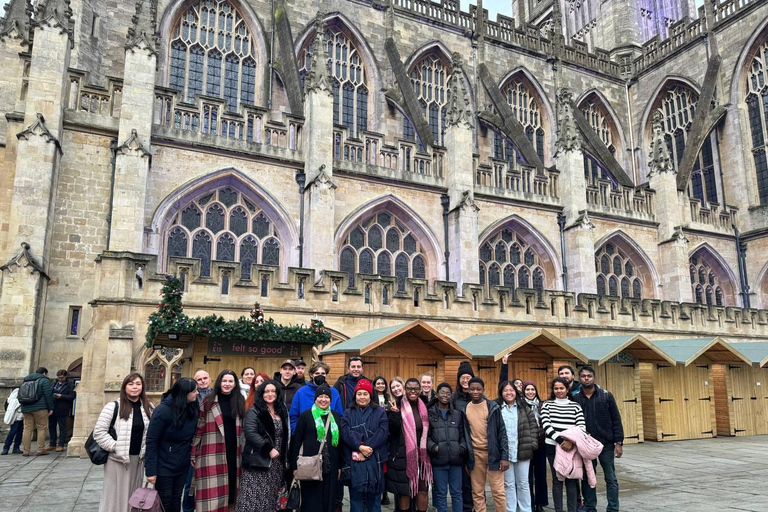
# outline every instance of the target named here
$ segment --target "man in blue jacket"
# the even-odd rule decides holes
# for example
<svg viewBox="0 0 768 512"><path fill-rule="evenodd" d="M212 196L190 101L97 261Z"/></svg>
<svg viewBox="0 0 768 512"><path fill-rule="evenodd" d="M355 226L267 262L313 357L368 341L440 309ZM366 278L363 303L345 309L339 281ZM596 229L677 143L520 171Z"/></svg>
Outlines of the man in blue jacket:
<svg viewBox="0 0 768 512"><path fill-rule="evenodd" d="M301 413L311 408L314 403L314 395L316 388L324 383L331 368L326 363L318 362L310 367L310 379L307 384L299 389L294 395L289 412L291 427L291 434L295 433L296 424ZM335 388L331 388L331 409L342 415L343 411L339 394Z"/></svg>

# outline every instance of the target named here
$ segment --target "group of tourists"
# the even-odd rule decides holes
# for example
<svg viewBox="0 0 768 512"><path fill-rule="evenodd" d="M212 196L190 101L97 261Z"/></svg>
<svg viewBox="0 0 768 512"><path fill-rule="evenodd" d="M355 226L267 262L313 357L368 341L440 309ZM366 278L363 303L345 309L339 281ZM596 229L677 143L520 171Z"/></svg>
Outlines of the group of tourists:
<svg viewBox="0 0 768 512"><path fill-rule="evenodd" d="M623 433L618 409L612 395L594 384L594 368L583 366L576 381L573 368L562 367L550 387L548 400L542 400L535 383L507 378L508 368L504 357L496 401L486 398L486 383L475 375L469 362L460 363L455 387L445 381L436 386L431 373L415 378L364 377L361 357L351 357L345 374L330 386L328 365L318 361L307 370L303 361L286 360L272 377L245 367L239 374L224 369L213 382L206 371L198 371L194 378L178 378L156 407L148 401L142 376L136 372L123 379L119 399L104 406L93 431L95 441L110 454L105 469L100 512L127 512L129 495L145 480L156 487L165 512L272 512L283 509L300 461L322 454L314 479L300 479L302 512L337 512L347 492L351 512L378 512L383 504L393 503L396 512L426 512L430 499L437 512L447 512L449 495L453 512L486 512L486 484L490 490L496 511L541 511L549 502L546 465L552 472L552 498L556 512L596 511L595 467L600 462L606 481L608 511L619 511L618 488L613 461L622 454ZM563 486L567 496L564 508Z"/></svg>

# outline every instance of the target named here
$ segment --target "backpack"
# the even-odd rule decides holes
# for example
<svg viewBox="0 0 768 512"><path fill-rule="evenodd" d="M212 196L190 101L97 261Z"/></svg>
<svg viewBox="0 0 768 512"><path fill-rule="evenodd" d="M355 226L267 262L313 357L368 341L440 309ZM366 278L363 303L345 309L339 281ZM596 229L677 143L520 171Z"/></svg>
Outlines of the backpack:
<svg viewBox="0 0 768 512"><path fill-rule="evenodd" d="M17 397L21 405L34 405L39 399L39 382L40 379L38 379L23 382L19 389Z"/></svg>

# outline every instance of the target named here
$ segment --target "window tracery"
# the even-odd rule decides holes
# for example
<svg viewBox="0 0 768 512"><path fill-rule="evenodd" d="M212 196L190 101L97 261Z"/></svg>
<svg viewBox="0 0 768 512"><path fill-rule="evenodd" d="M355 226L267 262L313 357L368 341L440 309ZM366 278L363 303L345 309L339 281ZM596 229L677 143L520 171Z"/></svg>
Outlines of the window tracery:
<svg viewBox="0 0 768 512"><path fill-rule="evenodd" d="M720 277L705 260L697 255L695 255L690 258L689 270L694 300L699 304L705 304L709 306L724 306L726 300L723 285L722 287Z"/></svg>
<svg viewBox="0 0 768 512"><path fill-rule="evenodd" d="M225 99L229 110L236 111L240 104L255 104L256 56L252 34L239 11L226 0L200 0L189 7L176 23L172 31L170 47L169 87L181 92L185 101L194 102L196 94L204 94Z"/></svg>
<svg viewBox="0 0 768 512"><path fill-rule="evenodd" d="M147 357L144 366L144 378L147 393L161 393L169 389L181 376L183 365L183 349L166 347L160 350L151 350Z"/></svg>
<svg viewBox="0 0 768 512"><path fill-rule="evenodd" d="M540 255L511 229L506 228L486 240L480 247L479 251L480 265L480 281L486 288L488 295L492 286L503 286L511 288L514 292L516 287L533 288L540 291L544 290L545 274L541 266Z"/></svg>
<svg viewBox="0 0 768 512"><path fill-rule="evenodd" d="M200 275L208 278L211 274L211 264L213 260L236 262L241 263L241 280L251 280L251 264L280 265L281 246L274 222L261 210L236 189L230 186L225 186L210 192L203 193L184 208L175 214L168 228L166 238L167 257L191 257L200 259Z"/></svg>
<svg viewBox="0 0 768 512"><path fill-rule="evenodd" d="M426 279L426 253L417 236L405 224L389 212L381 212L369 217L351 230L344 241L340 254L339 269L349 275L350 287L354 287L354 273L383 275L397 277L397 292L404 292L407 278Z"/></svg>
<svg viewBox="0 0 768 512"><path fill-rule="evenodd" d="M759 46L752 58L747 79L747 98L748 116L751 134L751 148L754 162L757 181L757 191L760 204L768 204L768 161L766 155L768 151L766 144L768 140L768 87L766 83L768 79L768 39Z"/></svg>
<svg viewBox="0 0 768 512"><path fill-rule="evenodd" d="M433 53L425 56L413 65L410 72L410 79L423 114L430 128L435 144L444 145L443 133L445 128L447 107L447 85L452 72L450 65L441 59L439 55ZM404 128L406 139L413 129L407 117L404 122ZM413 141L413 135L408 139Z"/></svg>
<svg viewBox="0 0 768 512"><path fill-rule="evenodd" d="M333 120L334 124L340 124L349 128L351 135L360 137L363 131L368 129L368 97L367 76L364 64L356 47L350 38L339 28L335 26L328 26L325 31L326 51L332 82L334 103ZM314 51L314 38L308 38L308 44L300 51L298 61L301 81L303 89L307 73L311 66L311 61Z"/></svg>
<svg viewBox="0 0 768 512"><path fill-rule="evenodd" d="M642 299L642 281L637 272L637 266L625 252L609 241L597 251L595 258L595 265L597 276L597 293L599 297L607 296L638 299Z"/></svg>

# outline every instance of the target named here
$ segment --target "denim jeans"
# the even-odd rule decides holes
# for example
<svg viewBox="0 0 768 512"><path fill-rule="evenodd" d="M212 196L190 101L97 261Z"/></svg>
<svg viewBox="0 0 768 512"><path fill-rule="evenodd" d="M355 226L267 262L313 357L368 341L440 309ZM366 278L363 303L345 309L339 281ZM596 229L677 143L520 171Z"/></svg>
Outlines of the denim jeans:
<svg viewBox="0 0 768 512"><path fill-rule="evenodd" d="M182 499L182 508L183 512L195 512L195 496L193 492L190 496L190 488L192 484L194 476L194 466L190 466L189 472L186 476L186 480L184 485Z"/></svg>
<svg viewBox="0 0 768 512"><path fill-rule="evenodd" d="M381 512L381 493L377 492L371 493L364 493L356 491L350 486L349 490L350 494L350 512L362 512L365 510L368 512Z"/></svg>
<svg viewBox="0 0 768 512"><path fill-rule="evenodd" d="M461 512L463 507L462 496L462 466L433 466L433 478L434 482L433 491L433 504L438 512L447 512L447 499L449 487L451 498L451 509L455 512Z"/></svg>
<svg viewBox="0 0 768 512"><path fill-rule="evenodd" d="M547 444L546 447L547 459L549 463L551 471L553 483L552 490L553 504L556 512L564 512L563 505L563 483L558 479L557 474L554 468L554 462L556 451L556 446ZM579 481L574 479L565 479L567 512L576 512L577 508L577 498L579 485Z"/></svg>
<svg viewBox="0 0 768 512"><path fill-rule="evenodd" d="M606 443L602 451L596 460L592 461L593 467L597 468L598 459L603 471L606 485L607 507L607 512L619 512L619 488L614 465L614 451L615 447L613 443ZM582 492L584 496L585 507L587 512L596 512L597 502L597 496L596 489L590 488L585 478L582 484Z"/></svg>
<svg viewBox="0 0 768 512"><path fill-rule="evenodd" d="M20 420L13 423L10 427L9 432L5 440L4 447L4 451L9 451L12 444L13 444L13 451L19 451L21 444L22 440L23 428L23 420Z"/></svg>
<svg viewBox="0 0 768 512"><path fill-rule="evenodd" d="M49 425L50 446L55 446L64 447L67 443L67 416L54 416L56 415L48 417ZM57 426L58 428L58 436L57 433Z"/></svg>
<svg viewBox="0 0 768 512"><path fill-rule="evenodd" d="M506 512L516 512L519 506L520 512L531 512L531 499L528 478L530 460L524 460L526 461L510 462L510 468L504 472L504 482L506 498Z"/></svg>

